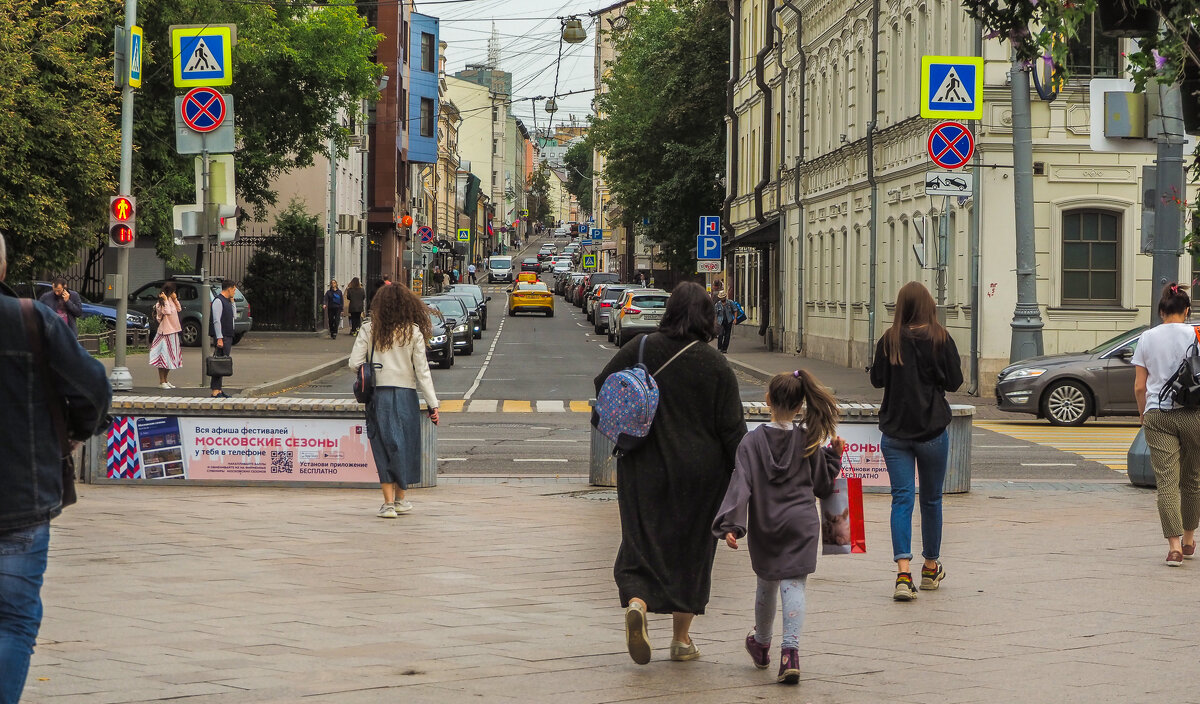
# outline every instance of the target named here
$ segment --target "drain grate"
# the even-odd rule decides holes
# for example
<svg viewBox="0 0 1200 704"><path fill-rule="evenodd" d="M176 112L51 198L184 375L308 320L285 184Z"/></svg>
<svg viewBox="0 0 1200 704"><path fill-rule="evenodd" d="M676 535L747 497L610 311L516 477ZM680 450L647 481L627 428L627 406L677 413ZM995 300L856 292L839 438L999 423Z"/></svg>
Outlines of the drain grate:
<svg viewBox="0 0 1200 704"><path fill-rule="evenodd" d="M617 491L614 489L594 489L563 494L565 497L596 501L613 501L617 500Z"/></svg>

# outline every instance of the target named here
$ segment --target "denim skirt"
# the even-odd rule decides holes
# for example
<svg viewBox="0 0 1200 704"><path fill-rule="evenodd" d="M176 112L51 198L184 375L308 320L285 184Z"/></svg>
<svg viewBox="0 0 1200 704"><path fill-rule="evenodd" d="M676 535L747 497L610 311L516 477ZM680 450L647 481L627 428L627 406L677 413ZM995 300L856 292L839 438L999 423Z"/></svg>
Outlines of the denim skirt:
<svg viewBox="0 0 1200 704"><path fill-rule="evenodd" d="M373 401L367 406L367 433L381 483L395 483L405 490L410 484L419 483L421 454L420 443L421 422L418 398L416 389L384 386L376 388Z"/></svg>

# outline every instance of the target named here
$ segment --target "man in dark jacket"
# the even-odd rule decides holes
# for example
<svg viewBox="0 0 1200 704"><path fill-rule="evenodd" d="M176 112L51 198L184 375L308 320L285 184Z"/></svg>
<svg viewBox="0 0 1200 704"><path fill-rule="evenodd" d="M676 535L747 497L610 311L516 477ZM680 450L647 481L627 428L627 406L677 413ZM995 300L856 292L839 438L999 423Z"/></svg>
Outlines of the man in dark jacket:
<svg viewBox="0 0 1200 704"><path fill-rule="evenodd" d="M231 356L235 333L234 325L236 317L236 309L233 299L236 293L236 284L231 280L226 279L222 281L220 294L214 297L212 304L209 335L213 340L213 357ZM223 391L223 376L212 376L210 380L211 396L218 398L229 398Z"/></svg>
<svg viewBox="0 0 1200 704"><path fill-rule="evenodd" d="M38 356L30 346L20 300L3 282L6 272L5 242L0 235L0 380L0 446L6 455L0 463L0 702L15 702L20 699L42 615L40 589L47 563L50 520L62 512L64 493L62 446L51 410L61 406L65 434L76 444L100 431L107 416L112 393L103 366L84 351L57 313L39 303L32 303L42 353Z"/></svg>
<svg viewBox="0 0 1200 704"><path fill-rule="evenodd" d="M73 334L77 334L77 319L83 315L80 293L68 289L64 278L58 276L53 283L53 288L40 296L39 301L48 307L61 318Z"/></svg>

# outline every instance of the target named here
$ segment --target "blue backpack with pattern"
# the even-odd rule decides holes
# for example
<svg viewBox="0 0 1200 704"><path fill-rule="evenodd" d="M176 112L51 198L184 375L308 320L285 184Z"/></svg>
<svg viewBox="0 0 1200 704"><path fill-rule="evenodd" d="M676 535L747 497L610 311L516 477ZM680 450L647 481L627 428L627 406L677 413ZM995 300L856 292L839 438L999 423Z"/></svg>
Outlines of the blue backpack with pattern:
<svg viewBox="0 0 1200 704"><path fill-rule="evenodd" d="M636 449L644 443L649 433L657 410L660 394L654 375L659 373L694 344L695 340L681 350L651 375L643 361L645 344L649 335L642 335L639 344L637 363L633 367L613 373L606 379L598 393L591 421L592 425L614 444L613 455L618 457Z"/></svg>

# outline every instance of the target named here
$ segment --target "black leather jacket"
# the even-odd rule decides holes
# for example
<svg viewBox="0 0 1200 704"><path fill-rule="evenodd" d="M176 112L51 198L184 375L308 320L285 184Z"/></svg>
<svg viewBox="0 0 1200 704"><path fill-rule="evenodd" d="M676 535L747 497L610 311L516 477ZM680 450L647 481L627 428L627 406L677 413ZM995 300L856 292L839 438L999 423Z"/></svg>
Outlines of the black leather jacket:
<svg viewBox="0 0 1200 704"><path fill-rule="evenodd" d="M38 366L29 347L18 299L9 287L0 282L0 451L0 533L47 521L61 513L63 487L59 440L56 435L42 381L37 373ZM42 304L34 303L43 329L43 351L53 384L65 404L67 431L72 440L83 440L101 431L106 420L112 394L104 366L85 352L58 315Z"/></svg>

